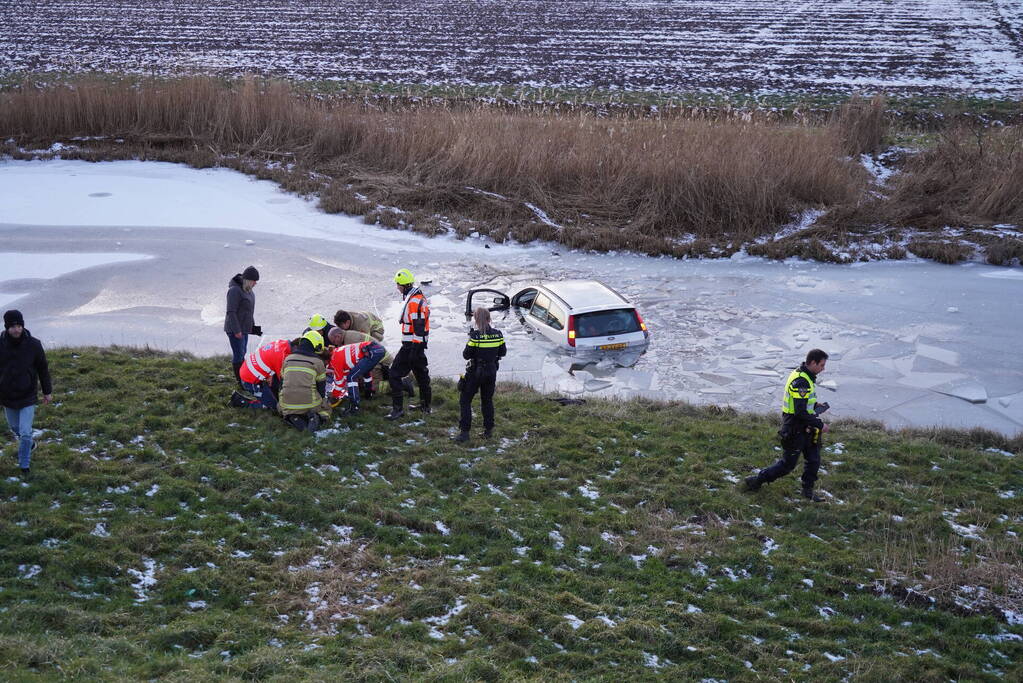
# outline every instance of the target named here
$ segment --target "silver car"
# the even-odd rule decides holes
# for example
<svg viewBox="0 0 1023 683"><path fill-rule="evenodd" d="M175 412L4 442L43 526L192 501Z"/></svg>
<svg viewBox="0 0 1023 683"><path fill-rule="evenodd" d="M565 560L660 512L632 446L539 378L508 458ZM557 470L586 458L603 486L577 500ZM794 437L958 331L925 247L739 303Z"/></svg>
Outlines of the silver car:
<svg viewBox="0 0 1023 683"><path fill-rule="evenodd" d="M613 356L625 352L636 359L645 352L650 342L650 334L638 310L623 296L602 282L591 280L542 281L526 286L512 296L492 289L474 289L468 293L465 312L468 318L476 305L487 305L491 311L515 309L524 324L550 340L568 353L589 356ZM487 294L495 295L490 303Z"/></svg>

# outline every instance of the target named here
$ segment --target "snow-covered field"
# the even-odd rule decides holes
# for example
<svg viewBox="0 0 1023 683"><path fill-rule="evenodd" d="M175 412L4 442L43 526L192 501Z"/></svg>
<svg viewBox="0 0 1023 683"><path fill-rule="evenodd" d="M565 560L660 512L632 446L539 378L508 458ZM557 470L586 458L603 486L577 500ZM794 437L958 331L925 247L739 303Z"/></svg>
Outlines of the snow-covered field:
<svg viewBox="0 0 1023 683"><path fill-rule="evenodd" d="M0 73L20 70L121 71L140 73L261 73L295 78L487 85L494 84L681 91L714 89L756 91L948 93L1019 96L1023 91L1023 5L1017 0L832 0L824 3L801 0L640 0L624 1L560 0L455 2L451 0L252 0L156 0L142 4L126 0L0 0Z"/></svg>
<svg viewBox="0 0 1023 683"><path fill-rule="evenodd" d="M224 169L199 170L153 162L6 161L0 166L0 304L22 308L30 329L48 345L129 344L206 354L228 353L222 326L227 279L251 263L261 270L256 317L269 339L294 336L313 312L330 315L339 307L378 311L388 326L386 344L396 348L398 297L390 278L399 267L410 267L427 285L434 313L429 358L434 375L457 376L465 331L464 294L469 287L483 285L504 289L533 278L600 278L636 301L653 333L653 346L634 368L594 367L572 370L571 360L526 333L514 316L496 318L509 337L509 355L501 375L567 396L647 396L775 413L783 376L815 345L833 354L821 390L836 416L877 418L892 426L914 425L983 426L1011 435L1023 429L1023 364L1017 355L1023 326L1023 270L977 264L947 266L916 260L842 266L792 261L772 262L746 257L715 261L687 261L622 254L585 254L543 244L503 245L480 239L426 238L411 233L371 227L354 218L320 213L312 204L261 181Z"/></svg>

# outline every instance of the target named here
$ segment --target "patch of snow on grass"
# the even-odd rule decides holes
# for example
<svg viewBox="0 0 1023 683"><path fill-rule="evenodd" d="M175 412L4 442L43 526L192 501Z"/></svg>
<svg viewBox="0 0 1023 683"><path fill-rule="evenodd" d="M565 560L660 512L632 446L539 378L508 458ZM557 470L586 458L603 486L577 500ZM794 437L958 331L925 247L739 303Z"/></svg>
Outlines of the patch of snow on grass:
<svg viewBox="0 0 1023 683"><path fill-rule="evenodd" d="M131 585L136 594L135 603L142 603L148 600L148 590L157 584L155 576L157 569L157 562L151 558L143 557L143 565L144 569L141 571L131 568L126 570L129 575L134 577L138 580Z"/></svg>
<svg viewBox="0 0 1023 683"><path fill-rule="evenodd" d="M566 614L562 616L569 624L574 630L579 629L585 622L574 615L570 614Z"/></svg>
<svg viewBox="0 0 1023 683"><path fill-rule="evenodd" d="M32 579L41 573L42 567L36 564L30 565L21 564L17 569L19 578L24 579Z"/></svg>

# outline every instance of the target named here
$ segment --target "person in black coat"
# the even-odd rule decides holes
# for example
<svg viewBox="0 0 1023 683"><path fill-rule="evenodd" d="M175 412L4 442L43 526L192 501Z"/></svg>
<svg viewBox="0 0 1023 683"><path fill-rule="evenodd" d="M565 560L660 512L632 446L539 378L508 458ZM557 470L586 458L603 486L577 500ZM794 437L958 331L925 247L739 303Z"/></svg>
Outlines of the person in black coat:
<svg viewBox="0 0 1023 683"><path fill-rule="evenodd" d="M226 299L226 310L224 330L228 337L232 353L232 362L234 375L240 386L239 371L245 360L249 333L261 336L261 328L254 324L254 316L255 298L253 289L259 280L259 272L255 267L250 265L241 273L235 275L230 281Z"/></svg>
<svg viewBox="0 0 1023 683"><path fill-rule="evenodd" d="M457 442L468 442L472 416L471 403L478 390L480 395L484 427L484 438L490 438L494 426L495 418L493 399L495 391L499 360L506 355L506 346L502 333L490 326L490 314L488 309L480 307L475 310L473 315L475 329L470 330L468 340L462 355L468 362L464 377L460 383L460 411L459 434L453 439Z"/></svg>
<svg viewBox="0 0 1023 683"><path fill-rule="evenodd" d="M52 386L46 358L42 345L24 326L24 318L19 310L7 310L4 315L4 330L0 335L0 402L4 407L8 423L18 442L18 461L23 475L29 475L31 454L35 446L32 436L35 408L38 401L38 385L41 384L44 403L52 401Z"/></svg>

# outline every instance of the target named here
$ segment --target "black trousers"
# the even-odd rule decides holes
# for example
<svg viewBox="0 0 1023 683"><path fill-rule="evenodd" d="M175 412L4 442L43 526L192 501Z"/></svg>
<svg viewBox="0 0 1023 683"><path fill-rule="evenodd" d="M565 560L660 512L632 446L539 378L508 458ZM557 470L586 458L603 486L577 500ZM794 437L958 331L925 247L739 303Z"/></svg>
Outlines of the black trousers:
<svg viewBox="0 0 1023 683"><path fill-rule="evenodd" d="M804 488L812 489L817 478L820 465L820 442L819 433L815 436L813 430L809 433L798 432L782 442L783 454L773 465L760 471L758 477L762 483L769 483L789 473L795 469L800 453L804 459L804 466L801 480Z"/></svg>
<svg viewBox="0 0 1023 683"><path fill-rule="evenodd" d="M404 399L402 379L411 371L416 380L422 405L430 406L432 395L425 344L408 342L403 342L399 351L395 355L390 366L388 381L391 390L392 404L395 408L401 409L404 405Z"/></svg>
<svg viewBox="0 0 1023 683"><path fill-rule="evenodd" d="M484 429L488 431L494 428L495 414L493 400L496 384L496 373L479 376L475 373L468 373L465 378L463 388L460 395L460 416L459 427L461 432L467 432L471 429L472 414L471 405L474 397L479 391L481 403Z"/></svg>

